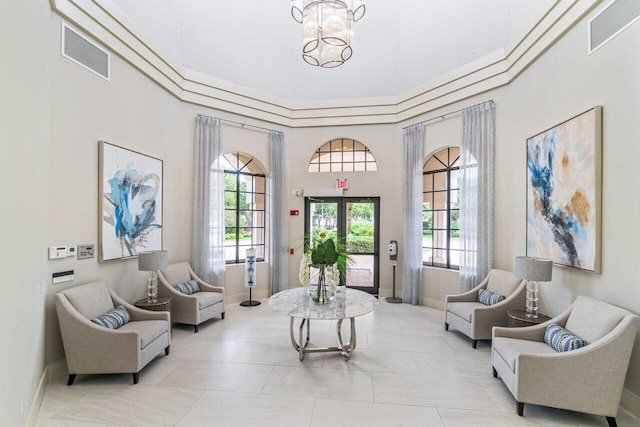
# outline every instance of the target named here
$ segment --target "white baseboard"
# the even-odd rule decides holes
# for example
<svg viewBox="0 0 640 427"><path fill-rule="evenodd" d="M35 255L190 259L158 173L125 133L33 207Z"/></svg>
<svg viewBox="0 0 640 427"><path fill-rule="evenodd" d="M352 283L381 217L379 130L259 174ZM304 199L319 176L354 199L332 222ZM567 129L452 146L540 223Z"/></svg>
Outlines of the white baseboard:
<svg viewBox="0 0 640 427"><path fill-rule="evenodd" d="M621 407L630 413L634 416L640 419L640 396L637 395L626 389L623 389L620 404Z"/></svg>
<svg viewBox="0 0 640 427"><path fill-rule="evenodd" d="M26 427L32 427L36 425L40 407L45 393L47 384L48 384L49 366L46 366L44 370L41 377L35 394L31 405L29 411L25 424Z"/></svg>

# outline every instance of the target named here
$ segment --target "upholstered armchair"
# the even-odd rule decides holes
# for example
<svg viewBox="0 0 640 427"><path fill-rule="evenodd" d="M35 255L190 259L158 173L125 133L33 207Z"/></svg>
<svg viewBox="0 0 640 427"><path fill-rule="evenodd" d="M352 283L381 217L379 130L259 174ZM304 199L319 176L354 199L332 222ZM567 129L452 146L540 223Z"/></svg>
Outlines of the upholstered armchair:
<svg viewBox="0 0 640 427"><path fill-rule="evenodd" d="M54 295L56 309L69 373L68 386L72 385L78 374L131 373L133 377L133 383L138 384L139 372L152 360L164 351L167 356L170 350L170 316L168 312L156 312L139 309L123 300L107 287L106 282L98 281L65 290ZM91 320L112 310L119 305L124 306L131 317L130 321L116 329L110 329L92 322Z"/></svg>
<svg viewBox="0 0 640 427"><path fill-rule="evenodd" d="M524 403L528 403L605 416L610 426L616 426L615 420L639 321L638 316L618 307L587 297L579 297L566 311L545 323L523 328L504 328L498 327L493 329L492 355L493 374L500 377L516 400L518 415L523 416ZM553 322L588 342L586 346L574 350L558 352L545 343L544 337L547 326Z"/></svg>
<svg viewBox="0 0 640 427"><path fill-rule="evenodd" d="M445 296L445 330L452 326L472 339L472 346L475 350L478 340L491 339L492 326L506 326L507 311L513 309L522 309L525 305L525 291L526 281L516 278L512 272L492 268L487 276L478 286L471 290L461 294ZM505 299L492 305L484 305L478 301L478 295L481 289L505 296Z"/></svg>
<svg viewBox="0 0 640 427"><path fill-rule="evenodd" d="M158 271L158 292L160 296L172 297L172 322L193 325L195 334L198 332L198 327L201 323L210 319L219 314L223 320L225 316L225 292L224 288L210 285L201 280L194 272L189 264L184 262L169 265L166 269ZM192 280L196 280L201 291L188 295L182 293L173 287Z"/></svg>

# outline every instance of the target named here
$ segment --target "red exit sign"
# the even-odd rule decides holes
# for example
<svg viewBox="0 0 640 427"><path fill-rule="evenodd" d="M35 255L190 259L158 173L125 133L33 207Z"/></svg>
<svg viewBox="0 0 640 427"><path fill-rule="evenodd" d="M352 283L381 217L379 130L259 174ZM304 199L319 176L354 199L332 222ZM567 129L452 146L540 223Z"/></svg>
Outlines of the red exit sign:
<svg viewBox="0 0 640 427"><path fill-rule="evenodd" d="M346 179L337 179L336 182L336 188L339 189L348 189L348 180Z"/></svg>

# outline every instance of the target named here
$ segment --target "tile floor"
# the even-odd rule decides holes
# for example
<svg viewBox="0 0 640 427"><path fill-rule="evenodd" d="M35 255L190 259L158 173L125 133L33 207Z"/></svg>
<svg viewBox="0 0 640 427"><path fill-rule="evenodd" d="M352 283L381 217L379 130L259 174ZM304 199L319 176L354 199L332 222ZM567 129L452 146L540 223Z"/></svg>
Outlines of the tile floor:
<svg viewBox="0 0 640 427"><path fill-rule="evenodd" d="M477 351L472 349L469 339L454 331L444 332L442 311L381 301L378 310L357 320L357 349L348 363L337 353L310 354L300 363L289 339L289 318L272 310L264 299L261 306L248 308L228 304L225 320L216 319L201 325L197 335L191 327L176 325L173 330L171 355L160 356L140 373L140 384L133 386L130 375L78 375L74 386L66 387L66 372L51 376L36 422L39 427L159 426L440 426L606 426L606 418L525 404L525 417L517 417L515 401L501 381L492 377L489 342L479 342ZM336 344L335 321L314 321L312 325L312 344L323 346ZM640 426L640 421L621 409L617 417L619 427Z"/></svg>

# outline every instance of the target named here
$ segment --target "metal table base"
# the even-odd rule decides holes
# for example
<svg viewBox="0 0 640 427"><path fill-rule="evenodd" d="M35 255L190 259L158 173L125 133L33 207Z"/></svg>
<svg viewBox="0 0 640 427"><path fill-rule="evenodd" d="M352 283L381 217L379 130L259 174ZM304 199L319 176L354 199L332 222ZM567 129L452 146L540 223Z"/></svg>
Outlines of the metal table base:
<svg viewBox="0 0 640 427"><path fill-rule="evenodd" d="M300 324L298 333L299 339L297 342L294 332L294 323L295 317L290 317L290 334L292 346L299 354L299 360L302 361L306 353L325 352L340 352L347 361L351 359L351 353L356 349L356 341L355 318L353 317L349 318L350 322L350 341L345 344L343 342L341 330L343 319L337 319L337 331L339 346L335 347L309 347L310 333L310 319L306 318L303 318ZM306 322L306 339L303 345L303 330Z"/></svg>

